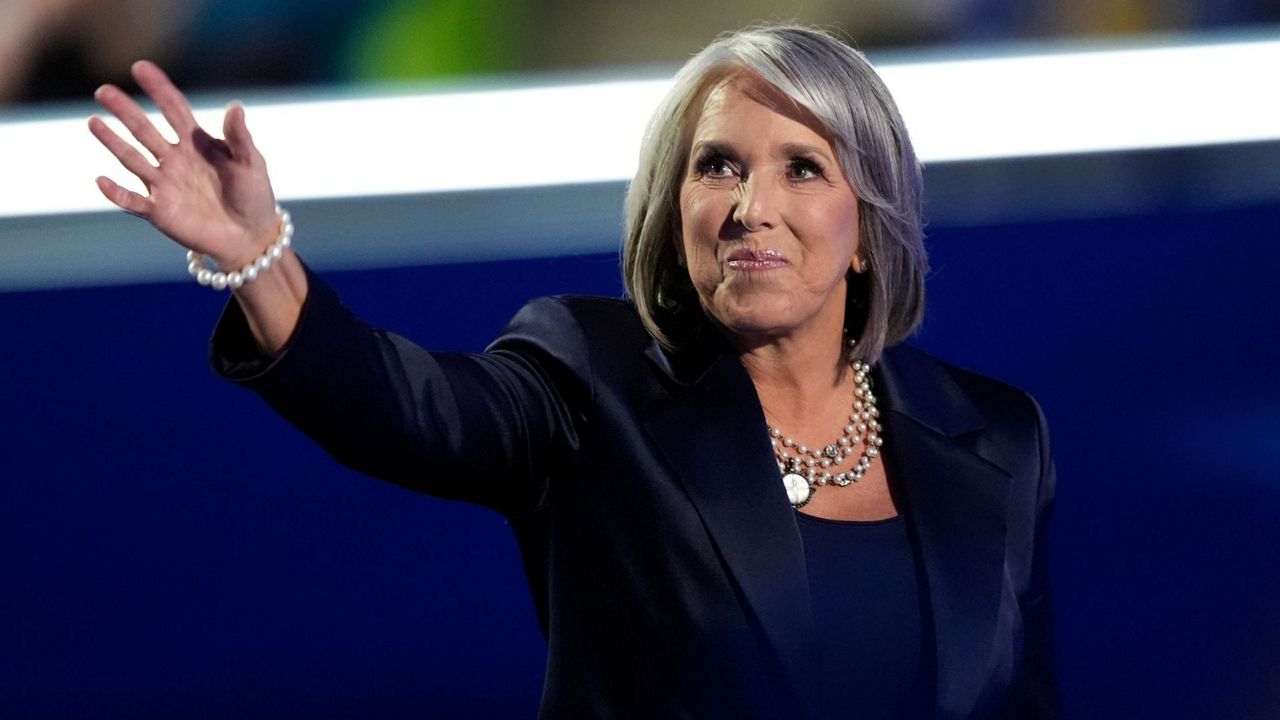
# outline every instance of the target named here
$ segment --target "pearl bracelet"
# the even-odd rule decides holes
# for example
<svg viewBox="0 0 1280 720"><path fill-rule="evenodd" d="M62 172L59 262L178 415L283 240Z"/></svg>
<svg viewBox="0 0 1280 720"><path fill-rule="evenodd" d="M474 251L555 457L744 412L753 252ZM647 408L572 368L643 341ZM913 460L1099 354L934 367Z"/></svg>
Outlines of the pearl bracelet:
<svg viewBox="0 0 1280 720"><path fill-rule="evenodd" d="M282 257L286 248L291 246L294 229L290 214L279 206L275 206L280 222L280 232L276 239L261 256L238 271L228 273L212 270L204 265L204 255L193 250L187 251L188 273L201 285L210 287L218 291L228 288L234 289L256 279L260 273L269 269L273 263Z"/></svg>

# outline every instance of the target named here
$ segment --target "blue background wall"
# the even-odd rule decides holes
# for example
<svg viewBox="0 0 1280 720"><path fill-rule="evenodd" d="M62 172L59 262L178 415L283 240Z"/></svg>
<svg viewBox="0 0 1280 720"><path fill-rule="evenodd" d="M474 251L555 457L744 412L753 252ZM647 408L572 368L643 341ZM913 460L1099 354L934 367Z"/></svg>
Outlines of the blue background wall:
<svg viewBox="0 0 1280 720"><path fill-rule="evenodd" d="M218 297L187 283L0 293L0 407L5 425L0 457L0 713L4 717L533 717L546 657L510 533L496 513L421 496L341 469L252 396L213 378L204 359L205 343L221 306ZM1273 290L1280 255L1280 203L1225 210L965 228L930 227L933 273L928 320L916 343L954 362L1023 386L1039 398L1051 423L1060 477L1053 554L1060 672L1070 718L1262 718L1280 714L1280 522L1280 326ZM367 319L438 348L480 349L529 296L562 292L620 294L616 258L597 256L325 273L349 304ZM298 218L304 255L306 217Z"/></svg>

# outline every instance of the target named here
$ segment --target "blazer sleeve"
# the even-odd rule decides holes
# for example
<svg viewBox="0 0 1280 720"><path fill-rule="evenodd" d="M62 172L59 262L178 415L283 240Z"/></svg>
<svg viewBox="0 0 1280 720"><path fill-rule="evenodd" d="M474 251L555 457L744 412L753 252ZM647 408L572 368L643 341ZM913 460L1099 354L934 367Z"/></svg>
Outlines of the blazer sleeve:
<svg viewBox="0 0 1280 720"><path fill-rule="evenodd" d="M260 356L238 302L230 301L212 336L210 358L216 373L251 390L345 466L433 496L479 503L510 516L535 510L544 502L552 469L577 444L574 406L588 396L585 343L570 310L557 298L541 298L526 305L485 353L432 353L399 336L366 325L339 301L334 291L308 268L308 295L293 336L274 360Z"/></svg>
<svg viewBox="0 0 1280 720"><path fill-rule="evenodd" d="M1032 566L1027 593L1021 603L1024 629L1024 653L1013 685L1014 717L1036 720L1055 719L1061 717L1061 704L1054 671L1049 553L1049 541L1056 480L1046 420L1038 403L1031 397L1036 413L1040 477L1038 482Z"/></svg>

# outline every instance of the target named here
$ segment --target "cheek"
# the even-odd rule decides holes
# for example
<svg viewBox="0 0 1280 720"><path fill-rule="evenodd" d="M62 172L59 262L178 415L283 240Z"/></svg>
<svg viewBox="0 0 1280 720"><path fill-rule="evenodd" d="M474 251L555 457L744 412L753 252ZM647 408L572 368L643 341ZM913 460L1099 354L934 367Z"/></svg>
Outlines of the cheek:
<svg viewBox="0 0 1280 720"><path fill-rule="evenodd" d="M685 236L702 232L705 226L708 215L710 200L706 192L696 187L685 188L680 195L680 212Z"/></svg>
<svg viewBox="0 0 1280 720"><path fill-rule="evenodd" d="M709 248L713 254L721 222L716 197L705 192L700 192L695 188L682 192L680 198L680 231L682 246L688 262L693 263L699 254L705 254Z"/></svg>
<svg viewBox="0 0 1280 720"><path fill-rule="evenodd" d="M814 212L807 214L806 222L811 231L812 236L826 239L819 246L827 257L836 265L844 265L846 269L852 261L860 242L860 231L856 206L839 205L833 204L814 208Z"/></svg>

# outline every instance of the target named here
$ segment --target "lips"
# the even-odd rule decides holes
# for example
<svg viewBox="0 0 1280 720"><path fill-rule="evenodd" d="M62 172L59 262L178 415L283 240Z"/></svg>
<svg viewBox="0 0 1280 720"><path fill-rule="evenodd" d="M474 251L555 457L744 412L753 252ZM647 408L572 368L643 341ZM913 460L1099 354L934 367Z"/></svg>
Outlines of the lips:
<svg viewBox="0 0 1280 720"><path fill-rule="evenodd" d="M729 255L727 264L731 269L746 271L760 271L774 269L788 265L790 263L782 253L772 250L752 250L743 248L736 250Z"/></svg>

